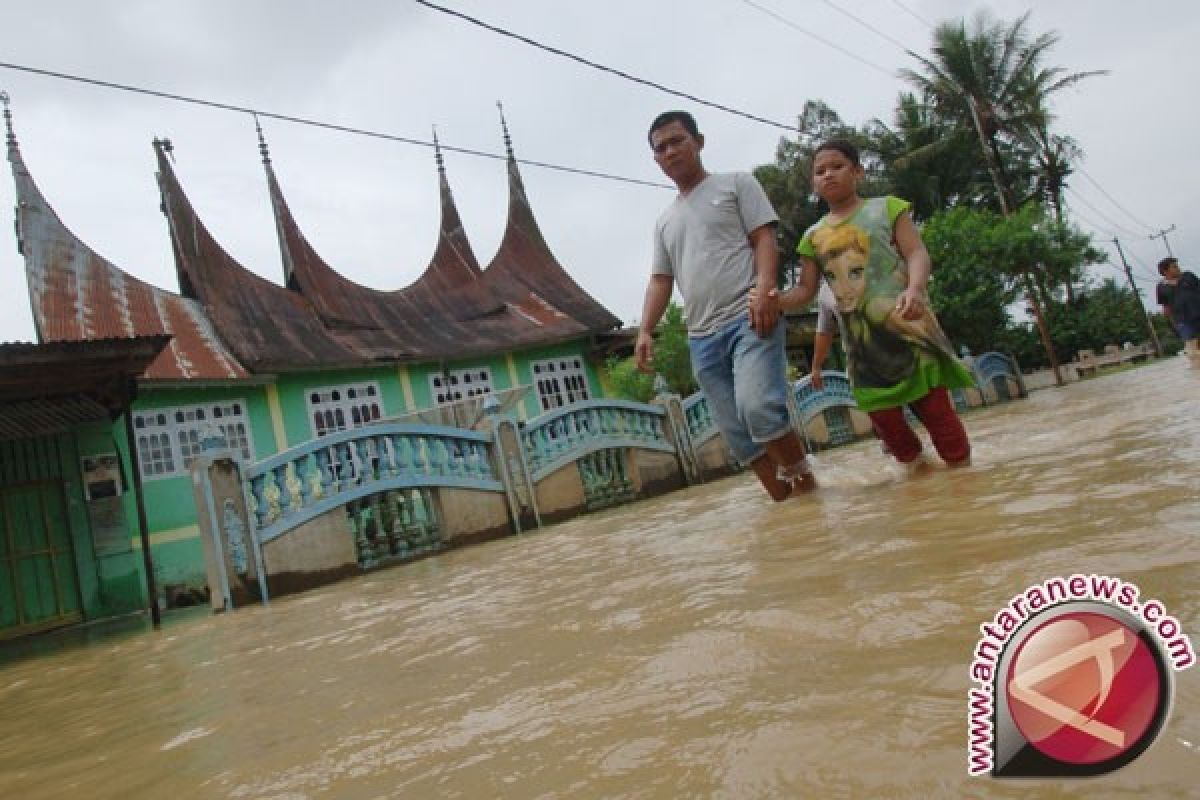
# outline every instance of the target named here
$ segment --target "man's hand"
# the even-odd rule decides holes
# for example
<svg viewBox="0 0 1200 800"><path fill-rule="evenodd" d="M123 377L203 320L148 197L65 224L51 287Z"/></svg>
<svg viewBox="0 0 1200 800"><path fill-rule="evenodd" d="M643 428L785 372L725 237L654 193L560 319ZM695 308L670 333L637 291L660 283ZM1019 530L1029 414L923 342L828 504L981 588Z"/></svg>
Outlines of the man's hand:
<svg viewBox="0 0 1200 800"><path fill-rule="evenodd" d="M653 335L645 331L639 331L634 353L638 370L645 373L653 373L654 349L654 342Z"/></svg>
<svg viewBox="0 0 1200 800"><path fill-rule="evenodd" d="M897 297L896 310L904 320L915 320L920 318L928 308L928 297L924 291L910 286Z"/></svg>
<svg viewBox="0 0 1200 800"><path fill-rule="evenodd" d="M820 367L814 367L810 374L810 383L813 389L820 391L824 389L823 377L822 376L822 371Z"/></svg>
<svg viewBox="0 0 1200 800"><path fill-rule="evenodd" d="M757 287L752 287L749 297L749 310L751 327L763 338L770 336L774 329L782 313L779 300L779 293L776 288L772 288L765 292L760 292Z"/></svg>

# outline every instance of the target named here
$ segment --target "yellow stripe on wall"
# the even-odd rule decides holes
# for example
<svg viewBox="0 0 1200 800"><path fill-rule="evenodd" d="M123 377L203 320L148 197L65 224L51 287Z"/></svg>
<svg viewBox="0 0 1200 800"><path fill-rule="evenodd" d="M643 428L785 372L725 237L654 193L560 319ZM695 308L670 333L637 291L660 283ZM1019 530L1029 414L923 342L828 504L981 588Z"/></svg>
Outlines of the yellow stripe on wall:
<svg viewBox="0 0 1200 800"><path fill-rule="evenodd" d="M175 529L150 534L151 546L187 540L200 537L199 525L191 525ZM140 536L131 537L132 549L141 550L141 541Z"/></svg>
<svg viewBox="0 0 1200 800"><path fill-rule="evenodd" d="M289 447L284 427L283 414L277 387L274 383L266 386L266 393L273 432L276 439L276 452L281 452Z"/></svg>
<svg viewBox="0 0 1200 800"><path fill-rule="evenodd" d="M401 365L399 369L399 378L403 396L406 405L405 412L416 411L416 406L415 397L410 374L407 365Z"/></svg>
<svg viewBox="0 0 1200 800"><path fill-rule="evenodd" d="M514 357L511 352L506 353L506 362L511 386L515 388L521 385L518 374ZM519 419L524 420L528 420L528 413L525 400L517 406L517 414Z"/></svg>

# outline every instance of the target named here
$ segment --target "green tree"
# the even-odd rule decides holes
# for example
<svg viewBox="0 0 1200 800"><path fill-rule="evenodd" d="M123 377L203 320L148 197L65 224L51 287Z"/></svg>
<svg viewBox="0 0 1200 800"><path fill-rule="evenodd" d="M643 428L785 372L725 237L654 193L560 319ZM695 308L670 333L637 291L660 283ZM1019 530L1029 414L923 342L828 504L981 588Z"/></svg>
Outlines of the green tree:
<svg viewBox="0 0 1200 800"><path fill-rule="evenodd" d="M998 238L997 228L1003 226L1003 218L994 212L963 207L937 213L922 226L921 233L934 265L929 288L931 300L944 329L955 345L964 346L976 353L997 349L997 337L1011 325L1007 309L1013 299L1010 276L996 266L989 244Z"/></svg>
<svg viewBox="0 0 1200 800"><path fill-rule="evenodd" d="M663 377L670 391L685 397L695 392L697 388L692 372L683 308L671 301L656 329L655 344L655 372ZM613 391L620 397L646 403L654 397L654 375L639 372L634 358L611 356L605 364Z"/></svg>
<svg viewBox="0 0 1200 800"><path fill-rule="evenodd" d="M1032 197L1033 189L1022 191L1017 181L1034 171L1011 156L1029 152L1024 134L1046 116L1049 96L1100 72L1068 73L1064 68L1043 66L1043 59L1058 41L1058 34L1047 33L1031 38L1026 29L1029 12L1008 26L984 13L977 15L969 32L963 20L942 23L935 30L931 57L916 56L924 71L901 69L901 75L923 93L941 113L958 118L974 130L994 184L1002 213L1011 214L1020 204L1019 196ZM1050 332L1038 293L1039 287L1032 274L1036 261L1023 265L1022 280L1044 346L1060 385L1062 381Z"/></svg>
<svg viewBox="0 0 1200 800"><path fill-rule="evenodd" d="M877 120L867 125L870 148L879 154L889 192L912 202L916 220L927 220L937 212L956 205L984 207L994 204L994 197L984 163L972 132L951 119L939 114L933 105L911 93L901 93L898 98L891 127Z"/></svg>

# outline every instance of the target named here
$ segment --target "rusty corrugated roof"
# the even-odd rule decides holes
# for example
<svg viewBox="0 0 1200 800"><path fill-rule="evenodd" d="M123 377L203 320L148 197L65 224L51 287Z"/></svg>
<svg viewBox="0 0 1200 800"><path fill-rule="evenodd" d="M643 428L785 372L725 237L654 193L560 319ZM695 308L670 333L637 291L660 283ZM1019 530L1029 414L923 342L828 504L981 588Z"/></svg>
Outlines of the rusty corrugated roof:
<svg viewBox="0 0 1200 800"><path fill-rule="evenodd" d="M171 342L146 369L143 378L150 380L227 380L247 377L247 372L228 351L198 304L137 280L96 253L68 230L42 195L24 163L11 124L11 115L6 107L7 151L16 186L16 223L19 250L24 257L34 324L40 342L82 341L160 335L172 336Z"/></svg>
<svg viewBox="0 0 1200 800"><path fill-rule="evenodd" d="M156 336L59 342L45 344L13 343L0 345L0 440L21 439L68 431L80 424L114 418L132 403L135 390L134 379L163 353L170 336Z"/></svg>
<svg viewBox="0 0 1200 800"><path fill-rule="evenodd" d="M619 327L619 321L572 281L548 249L538 229L510 149L510 196L508 225L498 255L489 269L481 271L465 232L447 180L441 153L437 151L441 208L438 244L429 266L411 286L395 291L377 291L352 282L325 262L304 237L282 193L264 142L259 141L278 230L287 286L308 298L325 324L334 331L339 340L366 357L406 360L444 360L557 342Z"/></svg>
<svg viewBox="0 0 1200 800"><path fill-rule="evenodd" d="M366 359L341 343L322 323L311 304L302 296L258 276L241 265L219 245L195 212L181 186L168 156L171 146L169 141L156 139L153 144L156 155L163 212L167 218L181 294L201 304L207 316L242 363L253 372L292 370L317 367L339 367L361 365Z"/></svg>
<svg viewBox="0 0 1200 800"><path fill-rule="evenodd" d="M560 315L570 318L588 332L597 333L620 327L620 321L579 286L556 259L545 241L528 200L508 134L505 129L509 183L509 202L506 228L497 252L484 272L485 278L493 292L532 316L546 321Z"/></svg>

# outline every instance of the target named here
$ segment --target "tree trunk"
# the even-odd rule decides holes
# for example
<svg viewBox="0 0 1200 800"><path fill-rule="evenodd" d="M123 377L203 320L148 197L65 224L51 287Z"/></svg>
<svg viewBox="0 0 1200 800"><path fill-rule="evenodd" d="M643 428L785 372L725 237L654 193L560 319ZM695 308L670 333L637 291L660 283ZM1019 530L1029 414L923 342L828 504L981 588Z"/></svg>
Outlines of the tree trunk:
<svg viewBox="0 0 1200 800"><path fill-rule="evenodd" d="M1028 272L1024 273L1026 294L1033 312L1039 335L1055 375L1056 385L1063 386L1064 382L1057 356L1055 352L1047 323L1041 306L1037 299L1036 292Z"/></svg>
<svg viewBox="0 0 1200 800"><path fill-rule="evenodd" d="M1008 194L999 162L999 154L994 138L985 134L974 97L967 93L966 97L986 164L998 194L1003 216L1009 216L1012 212ZM1027 297L1031 306L1043 345L1055 375L1056 385L1063 386L1065 382L1053 346L1048 327L1031 278L1027 269L1023 274Z"/></svg>

